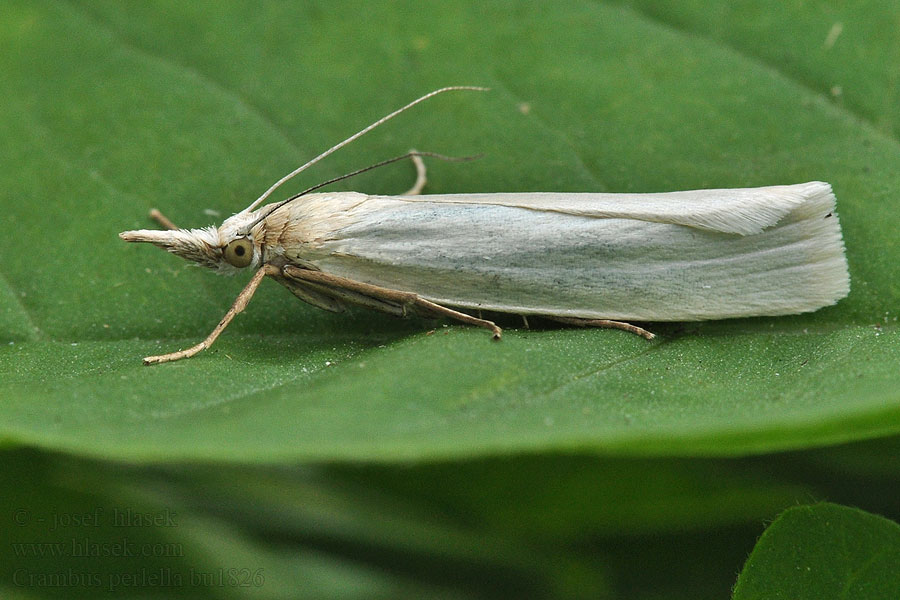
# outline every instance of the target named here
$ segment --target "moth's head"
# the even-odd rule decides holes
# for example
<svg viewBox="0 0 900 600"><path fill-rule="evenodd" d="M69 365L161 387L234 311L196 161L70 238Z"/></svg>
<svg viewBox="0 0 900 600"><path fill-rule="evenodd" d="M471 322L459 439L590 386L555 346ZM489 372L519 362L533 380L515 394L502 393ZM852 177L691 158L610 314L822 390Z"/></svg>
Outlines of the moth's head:
<svg viewBox="0 0 900 600"><path fill-rule="evenodd" d="M220 227L209 227L198 229L136 230L121 232L118 237L129 242L148 242L194 263L226 273L233 273L248 267L258 268L262 262L262 254L260 244L253 239L261 233L261 227L257 226L250 232L246 231L247 226L253 221L252 214L239 213L224 221Z"/></svg>

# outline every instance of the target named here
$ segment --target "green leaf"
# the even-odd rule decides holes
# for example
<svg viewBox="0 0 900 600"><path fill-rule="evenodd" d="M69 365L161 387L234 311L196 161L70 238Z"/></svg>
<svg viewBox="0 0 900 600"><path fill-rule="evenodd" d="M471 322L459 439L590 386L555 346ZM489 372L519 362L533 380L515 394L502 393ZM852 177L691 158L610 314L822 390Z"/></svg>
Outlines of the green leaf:
<svg viewBox="0 0 900 600"><path fill-rule="evenodd" d="M583 456L521 456L398 467L391 465L355 465L330 468L331 478L351 481L397 496L420 499L438 513L465 515L484 530L529 542L576 544L602 536L664 536L716 527L731 527L760 522L801 499L809 498L811 491L807 486L773 476L771 464L762 469L745 461L714 459L614 459Z"/></svg>
<svg viewBox="0 0 900 600"><path fill-rule="evenodd" d="M0 242L0 440L20 444L133 460L200 459L245 461L400 460L573 449L635 455L733 455L870 438L900 431L900 335L894 311L900 303L898 161L892 79L878 77L889 61L857 69L858 55L880 57L897 46L871 31L896 16L893 4L872 12L802 9L805 19L771 25L769 9L786 18L810 3L757 3L705 13L704 4L629 3L329 3L31 2L13 0L0 6L0 138L0 208L9 227ZM763 185L822 179L834 184L851 267L852 294L835 307L798 317L652 326L661 337L652 344L619 331L557 329L541 323L526 331L510 316L502 344L471 328L405 321L359 311L345 318L314 310L269 281L211 350L187 362L142 368L140 357L188 346L206 335L245 283L187 267L157 249L128 246L115 237L120 230L150 226L145 215L155 205L181 225L204 226L242 208L289 169L422 93L450 83L492 86L491 94L459 93L432 100L318 165L296 188L413 148L453 154L487 153L476 163L430 165L430 192L525 190L640 191ZM367 192L395 193L408 187L412 169L399 167L364 175L351 184ZM836 21L844 28L830 48L824 43ZM789 60L772 52L790 47Z"/></svg>
<svg viewBox="0 0 900 600"><path fill-rule="evenodd" d="M900 592L900 527L893 521L853 508L824 503L818 505L795 507L786 511L767 529L754 549L737 581L733 596L734 600L771 599L812 599L821 600L851 598L863 600L893 598Z"/></svg>
<svg viewBox="0 0 900 600"><path fill-rule="evenodd" d="M472 537L441 525L399 517L383 527L346 527L348 523L382 509L380 503L355 501L345 492L318 481L314 469L278 479L260 470L253 472L217 469L218 477L207 468L168 473L24 452L2 454L4 507L9 524L2 532L0 590L5 598L26 590L32 593L28 598L58 598L64 590L66 598L129 597L190 598L412 598L432 597L456 600L473 597L463 586L448 579L414 577L383 557L389 553L404 556L397 540L425 532L439 543L419 546L422 564L440 565L439 559L453 559L460 565L473 564L496 549L485 543L482 555L473 557L463 550L478 546ZM266 499L265 508L278 511L282 518L277 536L272 531L272 512L265 512L267 530L259 524L220 514L221 499L240 490ZM534 559L510 551L481 567L481 573L521 573L520 579L527 579L525 565L535 572ZM285 500L277 495L284 489L293 493L293 502L302 503L286 523ZM233 514L246 509L239 494L226 505ZM382 550L382 565L365 554L374 546ZM212 489L219 502L199 504ZM205 482L202 493L192 492L189 482ZM445 547L450 536L456 536L458 547ZM227 485L214 487L227 474Z"/></svg>

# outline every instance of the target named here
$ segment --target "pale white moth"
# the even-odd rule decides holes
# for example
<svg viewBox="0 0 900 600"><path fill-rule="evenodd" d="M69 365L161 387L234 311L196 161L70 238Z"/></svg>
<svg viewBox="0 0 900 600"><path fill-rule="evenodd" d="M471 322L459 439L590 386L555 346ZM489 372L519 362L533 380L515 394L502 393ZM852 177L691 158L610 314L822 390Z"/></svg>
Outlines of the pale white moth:
<svg viewBox="0 0 900 600"><path fill-rule="evenodd" d="M338 149L418 103L445 91L477 88L459 86L436 90L384 117L283 177L247 208L225 220L218 228L179 229L157 212L151 214L169 229L125 231L119 237L130 242L148 242L221 273L256 272L208 338L190 348L144 359L145 365L187 358L209 347L234 317L244 309L265 276L275 279L300 299L326 310L340 312L352 304L400 316L446 317L487 328L499 340L501 328L480 316L480 310L546 317L574 325L619 328L652 339L652 333L624 321L689 321L804 313L834 304L849 293L849 278L832 187L822 182L740 189L713 189L659 193L498 193L419 195L426 178L419 152L408 153L419 171L415 187L401 196L370 195L354 192L311 192L324 184L276 203L260 206L281 184ZM477 317L456 309L476 311Z"/></svg>

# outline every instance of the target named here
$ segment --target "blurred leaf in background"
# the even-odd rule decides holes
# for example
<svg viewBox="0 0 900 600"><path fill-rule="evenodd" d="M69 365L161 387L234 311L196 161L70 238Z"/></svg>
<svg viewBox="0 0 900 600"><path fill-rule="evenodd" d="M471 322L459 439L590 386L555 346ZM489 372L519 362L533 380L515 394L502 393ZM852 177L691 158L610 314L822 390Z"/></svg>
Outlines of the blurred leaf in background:
<svg viewBox="0 0 900 600"><path fill-rule="evenodd" d="M881 598L895 597L900 588L900 573L896 567L900 562L900 527L896 523L862 511L830 504L790 508L768 528L749 559L735 587L734 599L778 597L827 599L852 597Z"/></svg>

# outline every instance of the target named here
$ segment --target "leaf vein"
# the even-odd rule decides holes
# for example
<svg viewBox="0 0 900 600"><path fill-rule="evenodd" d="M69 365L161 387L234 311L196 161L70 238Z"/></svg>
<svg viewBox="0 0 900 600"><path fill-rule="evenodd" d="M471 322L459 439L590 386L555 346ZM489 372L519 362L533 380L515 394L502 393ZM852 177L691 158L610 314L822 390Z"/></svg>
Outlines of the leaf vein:
<svg viewBox="0 0 900 600"><path fill-rule="evenodd" d="M592 171L585 161L576 144L568 134L561 129L554 127L544 118L540 116L538 110L532 109L530 114L535 116L536 122L544 129L554 134L569 146L576 161L576 166L590 179L603 189L607 188L602 183L598 175ZM513 90L510 84L495 71L491 76L498 86L505 94L519 102L524 102L524 98Z"/></svg>
<svg viewBox="0 0 900 600"><path fill-rule="evenodd" d="M29 310L22 301L20 297L15 292L15 288L13 287L4 273L0 270L0 283L7 291L8 295L12 300L17 310L20 314L25 323L30 334L27 339L30 341L37 341L43 339L44 335L41 329L33 319Z"/></svg>
<svg viewBox="0 0 900 600"><path fill-rule="evenodd" d="M779 67L777 63L767 59L762 55L733 44L725 37L713 37L704 32L681 25L674 21L668 21L638 5L632 4L625 5L623 0L617 0L616 4L624 10L628 10L647 21L680 34L706 41L718 47L726 49L747 60L752 62L806 90L810 93L826 100L828 104L840 112L845 113L895 142L900 141L875 122L875 115L864 113L857 107L851 108L845 105L835 103L824 88L820 89L815 86L816 82L805 80ZM598 5L597 0L591 0L591 4Z"/></svg>
<svg viewBox="0 0 900 600"><path fill-rule="evenodd" d="M164 66L174 71L178 71L197 81L208 88L212 93L220 94L231 101L239 108L256 118L288 147L297 157L302 155L301 150L269 114L247 97L193 65L187 64L159 54L154 53L127 37L111 23L103 21L101 17L80 6L75 6L66 0L62 0L67 6L105 32L125 49L147 60Z"/></svg>

